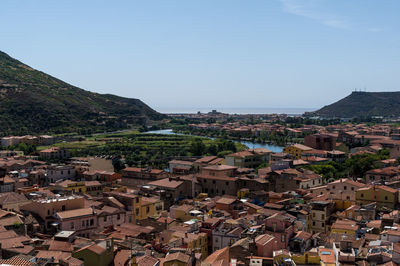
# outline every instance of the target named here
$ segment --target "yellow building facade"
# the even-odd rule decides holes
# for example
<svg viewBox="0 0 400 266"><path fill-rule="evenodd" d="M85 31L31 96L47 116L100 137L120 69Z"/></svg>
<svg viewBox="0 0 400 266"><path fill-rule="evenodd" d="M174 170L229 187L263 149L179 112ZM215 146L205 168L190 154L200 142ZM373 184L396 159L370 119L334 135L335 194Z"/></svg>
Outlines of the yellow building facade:
<svg viewBox="0 0 400 266"><path fill-rule="evenodd" d="M361 188L356 191L356 201L358 205L363 205L371 203L376 202L377 209L380 210L383 208L395 209L398 202L398 190L386 186L380 185L374 185L367 187Z"/></svg>
<svg viewBox="0 0 400 266"><path fill-rule="evenodd" d="M139 196L133 198L132 210L133 214L133 222L135 225L138 221L146 219L149 217L158 217L164 209L164 205L162 201L158 199Z"/></svg>
<svg viewBox="0 0 400 266"><path fill-rule="evenodd" d="M295 145L288 146L283 149L283 152L290 154L294 156L298 159L300 159L303 152L306 151L312 150L312 148L306 146L301 144L293 144Z"/></svg>

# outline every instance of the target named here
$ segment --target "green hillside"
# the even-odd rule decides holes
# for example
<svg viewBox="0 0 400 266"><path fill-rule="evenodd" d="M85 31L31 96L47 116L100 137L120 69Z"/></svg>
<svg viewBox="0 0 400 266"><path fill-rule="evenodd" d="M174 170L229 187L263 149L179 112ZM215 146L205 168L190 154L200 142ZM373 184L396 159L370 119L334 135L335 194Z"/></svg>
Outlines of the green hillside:
<svg viewBox="0 0 400 266"><path fill-rule="evenodd" d="M312 113L312 115L316 115L324 117L334 117L344 118L365 117L377 116L390 117L395 117L400 116L400 92L352 92L350 95L332 104L326 106Z"/></svg>
<svg viewBox="0 0 400 266"><path fill-rule="evenodd" d="M108 131L127 128L133 125L141 125L150 120L160 120L165 116L155 111L138 99L130 99L108 94L100 94L91 92L78 88L28 66L0 51L0 135L20 134L79 132L80 133L102 131Z"/></svg>

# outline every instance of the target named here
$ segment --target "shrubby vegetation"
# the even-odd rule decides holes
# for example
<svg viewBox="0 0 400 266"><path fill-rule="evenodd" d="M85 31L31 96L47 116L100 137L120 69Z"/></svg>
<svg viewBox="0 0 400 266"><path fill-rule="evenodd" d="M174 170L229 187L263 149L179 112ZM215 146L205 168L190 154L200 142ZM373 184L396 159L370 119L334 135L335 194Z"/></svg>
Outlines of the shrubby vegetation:
<svg viewBox="0 0 400 266"><path fill-rule="evenodd" d="M0 95L2 99L0 103L0 135L24 135L29 134L52 133L57 134L69 132L76 132L83 135L88 135L95 132L113 131L128 128L132 125L137 126L146 124L147 120L159 120L166 117L156 112L138 99L130 99L107 94L105 95L94 93L80 89L39 71L35 70L12 58L4 53L0 52Z"/></svg>
<svg viewBox="0 0 400 266"><path fill-rule="evenodd" d="M159 168L163 168L167 167L169 161L176 157L215 155L222 157L227 154L247 148L244 145L227 140L218 139L214 140L199 137L176 135L146 134L121 134L120 139L115 139L115 135L108 141L97 141L97 146L95 141L88 142L84 145L78 146L79 142L71 144L67 143L58 145L58 146L70 148L71 156L84 156L105 155L113 157L120 157L124 159L127 165L141 167L150 166Z"/></svg>
<svg viewBox="0 0 400 266"><path fill-rule="evenodd" d="M260 136L255 136L254 134L241 132L234 132L222 130L198 129L193 127L185 126L174 126L173 129L176 132L187 134L202 136L207 136L213 138L219 138L237 140L245 140L253 142L262 143L269 143L274 144L280 146L284 146L290 143L302 143L304 138L293 138L280 134L276 133L268 134L265 132L261 132Z"/></svg>
<svg viewBox="0 0 400 266"><path fill-rule="evenodd" d="M389 159L389 150L385 149L378 152L378 154L370 154L366 153L352 156L341 163L331 161L323 164L311 165L305 166L304 168L314 171L316 173L321 175L327 180L349 177L365 178L366 172L370 170L375 168L379 168L379 160Z"/></svg>

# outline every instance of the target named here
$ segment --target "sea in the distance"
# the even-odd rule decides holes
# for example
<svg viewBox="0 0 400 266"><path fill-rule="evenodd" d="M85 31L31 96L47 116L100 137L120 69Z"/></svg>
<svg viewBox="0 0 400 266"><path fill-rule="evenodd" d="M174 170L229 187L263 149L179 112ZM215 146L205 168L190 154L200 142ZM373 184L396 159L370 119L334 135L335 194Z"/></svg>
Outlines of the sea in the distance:
<svg viewBox="0 0 400 266"><path fill-rule="evenodd" d="M161 107L156 109L157 111L162 113L171 114L198 113L196 112L207 113L213 110L224 113L231 114L280 114L297 115L301 115L305 113L305 112L309 112L317 110L317 108L254 108L222 108L200 107Z"/></svg>

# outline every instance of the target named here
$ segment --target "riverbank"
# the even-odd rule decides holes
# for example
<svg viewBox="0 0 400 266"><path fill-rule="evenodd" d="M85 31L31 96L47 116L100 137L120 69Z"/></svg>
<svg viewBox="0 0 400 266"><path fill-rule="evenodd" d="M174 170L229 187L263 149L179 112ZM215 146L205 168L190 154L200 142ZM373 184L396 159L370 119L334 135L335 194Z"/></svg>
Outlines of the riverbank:
<svg viewBox="0 0 400 266"><path fill-rule="evenodd" d="M272 151L273 152L282 152L284 147L272 144L262 143L253 142L248 140L240 140L232 138L226 138L228 139L234 141L232 142L240 143L247 146L247 147L252 149L257 148L265 148ZM206 136L197 135L175 132L171 129L162 129L160 130L156 130L144 132L144 133L151 134L155 134L176 135L182 135L191 136L202 137L212 139L217 139L212 137Z"/></svg>

